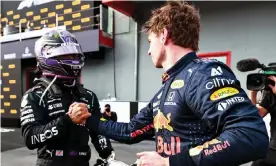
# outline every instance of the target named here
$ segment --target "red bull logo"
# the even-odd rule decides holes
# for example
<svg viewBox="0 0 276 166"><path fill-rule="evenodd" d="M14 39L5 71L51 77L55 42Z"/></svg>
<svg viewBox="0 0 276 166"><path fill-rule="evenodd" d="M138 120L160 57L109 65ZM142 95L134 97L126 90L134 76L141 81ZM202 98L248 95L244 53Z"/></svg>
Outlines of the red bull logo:
<svg viewBox="0 0 276 166"><path fill-rule="evenodd" d="M172 155L173 155L177 154L181 152L181 144L180 137L177 137L171 136L170 141L170 143L165 142L163 138L160 136L158 136L157 139L157 152L160 154L164 153L169 156Z"/></svg>
<svg viewBox="0 0 276 166"><path fill-rule="evenodd" d="M168 113L166 117L163 113L164 112L159 111L161 110L159 108L158 112L154 118L154 127L157 133L159 129L166 129L170 131L173 131L172 125L171 127L169 124L171 121L171 113Z"/></svg>
<svg viewBox="0 0 276 166"><path fill-rule="evenodd" d="M216 139L212 139L211 141L206 142L202 145L200 145L196 147L189 150L189 152L190 156L194 156L199 155L204 149L204 155L207 156L209 155L223 150L230 146L229 142L227 141L222 142Z"/></svg>

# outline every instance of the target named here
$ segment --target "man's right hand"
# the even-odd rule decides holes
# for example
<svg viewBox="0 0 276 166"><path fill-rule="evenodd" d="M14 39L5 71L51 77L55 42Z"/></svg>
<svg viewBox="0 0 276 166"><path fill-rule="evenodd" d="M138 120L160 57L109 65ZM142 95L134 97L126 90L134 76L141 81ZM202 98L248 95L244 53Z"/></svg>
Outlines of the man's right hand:
<svg viewBox="0 0 276 166"><path fill-rule="evenodd" d="M273 82L274 80L274 85L269 85L269 86L274 94L276 95L276 76L271 76L268 78L272 80Z"/></svg>
<svg viewBox="0 0 276 166"><path fill-rule="evenodd" d="M88 109L86 104L82 103L74 103L70 105L68 114L73 122L73 123L80 124L85 124L86 119L91 116L91 113L88 112Z"/></svg>

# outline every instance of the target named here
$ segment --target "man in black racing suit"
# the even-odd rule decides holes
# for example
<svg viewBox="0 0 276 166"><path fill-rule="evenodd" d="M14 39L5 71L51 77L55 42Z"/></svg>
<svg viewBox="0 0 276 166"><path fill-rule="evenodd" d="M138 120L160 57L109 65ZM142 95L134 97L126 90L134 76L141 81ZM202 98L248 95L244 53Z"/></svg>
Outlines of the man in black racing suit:
<svg viewBox="0 0 276 166"><path fill-rule="evenodd" d="M78 43L74 36L67 31L58 30L54 30L45 34L36 42L35 49L38 65L38 69L42 75L40 78L35 80L35 86L27 91L24 95L21 102L21 119L22 133L26 145L30 150L37 149L37 166L89 166L89 162L91 155L91 151L88 144L90 135L93 144L100 157L95 165L107 165L105 160L109 157L114 157L115 154L111 145L110 140L102 136L91 130L88 130L83 124L77 125L73 123L75 119L74 115L67 114L70 105L74 102L86 103L89 113L98 114L100 119L100 109L99 102L96 95L91 91L86 89L79 83L78 78L80 76L81 70L84 64L84 56ZM86 119L90 114L83 115Z"/></svg>

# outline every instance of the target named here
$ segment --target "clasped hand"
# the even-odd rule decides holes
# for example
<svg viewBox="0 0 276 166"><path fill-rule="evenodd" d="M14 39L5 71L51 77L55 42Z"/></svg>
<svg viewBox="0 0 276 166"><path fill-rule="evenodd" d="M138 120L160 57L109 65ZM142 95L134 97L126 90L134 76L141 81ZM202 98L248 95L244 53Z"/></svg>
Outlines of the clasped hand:
<svg viewBox="0 0 276 166"><path fill-rule="evenodd" d="M269 86L274 94L276 94L276 76L270 76L269 79L273 81L274 81L274 85L269 85Z"/></svg>
<svg viewBox="0 0 276 166"><path fill-rule="evenodd" d="M89 113L88 109L86 104L82 103L80 103L74 102L74 103L70 105L68 113L67 113L70 117L73 123L80 124L85 124L87 118L91 116L91 113Z"/></svg>

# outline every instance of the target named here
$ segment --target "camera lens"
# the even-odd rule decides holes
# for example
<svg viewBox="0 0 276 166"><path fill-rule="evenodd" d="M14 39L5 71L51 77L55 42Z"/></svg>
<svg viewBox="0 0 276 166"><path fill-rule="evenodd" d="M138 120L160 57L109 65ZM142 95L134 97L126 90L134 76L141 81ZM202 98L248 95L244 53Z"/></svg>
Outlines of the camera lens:
<svg viewBox="0 0 276 166"><path fill-rule="evenodd" d="M247 89L252 90L258 91L264 89L266 85L266 81L267 77L266 79L267 76L263 74L259 73L252 73L254 74L249 74L247 77Z"/></svg>
<svg viewBox="0 0 276 166"><path fill-rule="evenodd" d="M256 87L263 86L264 84L264 82L263 77L257 76L255 76L251 78L251 84Z"/></svg>

